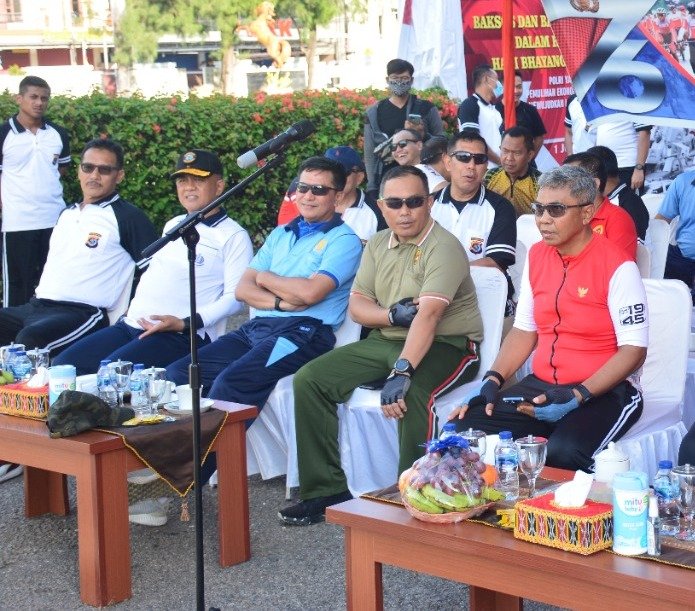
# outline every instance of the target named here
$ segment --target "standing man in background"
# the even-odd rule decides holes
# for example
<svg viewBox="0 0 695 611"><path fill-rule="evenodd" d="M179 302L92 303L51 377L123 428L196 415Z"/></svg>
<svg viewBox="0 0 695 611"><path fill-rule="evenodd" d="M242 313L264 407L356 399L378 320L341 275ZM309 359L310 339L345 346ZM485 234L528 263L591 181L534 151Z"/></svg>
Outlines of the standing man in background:
<svg viewBox="0 0 695 611"><path fill-rule="evenodd" d="M46 81L36 76L27 76L20 83L17 97L18 112L0 127L0 199L2 207L3 255L3 307L22 305L30 300L38 283L47 257L50 237L59 215L65 208L61 179L71 161L68 134L65 129L43 118L50 99L50 87Z"/></svg>
<svg viewBox="0 0 695 611"><path fill-rule="evenodd" d="M444 131L442 122L438 109L429 101L420 99L415 95L410 93L413 83L414 67L410 62L400 59L395 59L388 62L386 67L387 73L386 82L391 95L368 107L365 114L364 137L364 159L367 176L367 195L373 202L377 199L381 178L384 172L396 163L389 158L386 162L380 151L375 151L375 148L385 144L395 133L403 129L413 129L420 133L421 139L425 142L431 135L442 135Z"/></svg>

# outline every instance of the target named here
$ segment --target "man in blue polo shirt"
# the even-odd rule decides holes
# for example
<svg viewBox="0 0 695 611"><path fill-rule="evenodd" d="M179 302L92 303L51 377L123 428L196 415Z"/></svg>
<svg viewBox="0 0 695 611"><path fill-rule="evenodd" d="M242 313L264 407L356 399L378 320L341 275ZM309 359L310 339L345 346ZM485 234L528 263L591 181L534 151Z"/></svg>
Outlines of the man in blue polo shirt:
<svg viewBox="0 0 695 611"><path fill-rule="evenodd" d="M676 244L669 244L664 277L681 280L690 288L693 295L693 303L695 303L695 171L690 171L681 174L672 182L666 194L656 217L670 223L675 217L679 217L675 238Z"/></svg>
<svg viewBox="0 0 695 611"><path fill-rule="evenodd" d="M262 408L278 380L297 371L302 365L331 349L335 342L334 330L344 321L350 289L362 251L361 241L335 211L336 200L346 183L345 169L340 163L324 157L311 157L300 165L296 202L300 215L291 222L273 230L240 279L235 296L256 310L257 315L238 329L219 338L199 351L201 383L208 397L253 405ZM190 356L172 363L167 369L167 377L179 384L187 383Z"/></svg>

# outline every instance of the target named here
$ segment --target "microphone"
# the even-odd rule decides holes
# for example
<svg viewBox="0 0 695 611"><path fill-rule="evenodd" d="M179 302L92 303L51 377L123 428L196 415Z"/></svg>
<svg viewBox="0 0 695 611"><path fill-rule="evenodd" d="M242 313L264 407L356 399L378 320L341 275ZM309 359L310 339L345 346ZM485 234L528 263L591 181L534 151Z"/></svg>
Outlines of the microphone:
<svg viewBox="0 0 695 611"><path fill-rule="evenodd" d="M258 161L265 158L271 154L280 152L286 148L292 142L304 140L315 131L315 125L309 120L302 120L289 127L286 131L255 148L243 154L237 158L237 163L240 168L245 169L257 164Z"/></svg>

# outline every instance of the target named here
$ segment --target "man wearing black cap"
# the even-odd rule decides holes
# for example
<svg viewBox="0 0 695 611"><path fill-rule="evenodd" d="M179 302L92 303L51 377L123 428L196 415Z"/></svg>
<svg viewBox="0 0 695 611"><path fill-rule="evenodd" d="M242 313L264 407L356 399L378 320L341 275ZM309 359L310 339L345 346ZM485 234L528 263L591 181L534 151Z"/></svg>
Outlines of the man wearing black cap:
<svg viewBox="0 0 695 611"><path fill-rule="evenodd" d="M167 244L152 257L147 271L142 277L126 315L114 325L81 340L54 360L54 364L74 364L79 375L97 372L101 358L120 359L152 366L163 367L189 354L189 332L190 327L187 248L181 239ZM239 310L241 306L235 297L236 286L252 255L252 245L247 232L218 207L209 212L197 227L200 237L196 250L197 343L200 347L218 337L218 323ZM172 176L175 181L179 201L188 214L200 210L224 191L223 167L216 153L193 148L180 156ZM165 224L164 233L181 221L183 214Z"/></svg>

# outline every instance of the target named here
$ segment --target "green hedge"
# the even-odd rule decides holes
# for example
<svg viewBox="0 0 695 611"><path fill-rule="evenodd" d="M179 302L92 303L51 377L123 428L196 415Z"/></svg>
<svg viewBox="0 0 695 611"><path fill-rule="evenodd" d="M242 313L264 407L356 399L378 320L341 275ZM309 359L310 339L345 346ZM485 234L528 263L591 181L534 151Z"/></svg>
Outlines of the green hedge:
<svg viewBox="0 0 695 611"><path fill-rule="evenodd" d="M312 119L317 131L306 140L288 147L286 163L249 185L243 195L227 202L230 215L247 229L257 244L274 227L279 203L300 162L309 155L320 154L330 146L348 144L362 152L363 112L367 105L384 96L386 92L375 90L334 92L305 91L284 95L267 95L262 92L247 98L233 98L221 95L183 100L177 97L149 99L134 97L113 98L100 94L77 98L57 96L51 99L48 115L52 120L66 127L71 135L73 157L76 163L83 145L92 138L108 135L122 143L126 153L126 177L120 190L123 196L145 209L158 227L181 210L169 175L179 154L190 148L210 148L220 153L229 180L236 182L253 171L239 169L235 160L240 154L285 130L290 125L302 119ZM448 131L452 134L456 123L456 107L441 90L430 90L420 94L440 107ZM79 201L80 193L75 166L65 179L65 199L69 202ZM13 95L0 95L0 114L6 117L16 112Z"/></svg>

